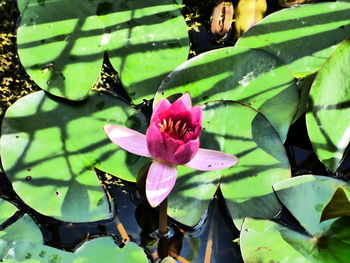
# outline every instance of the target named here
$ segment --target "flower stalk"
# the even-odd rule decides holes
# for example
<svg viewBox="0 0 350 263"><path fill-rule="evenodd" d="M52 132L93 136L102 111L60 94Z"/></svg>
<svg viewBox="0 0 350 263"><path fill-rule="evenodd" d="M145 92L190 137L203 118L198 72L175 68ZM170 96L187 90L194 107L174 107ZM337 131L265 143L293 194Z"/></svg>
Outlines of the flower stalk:
<svg viewBox="0 0 350 263"><path fill-rule="evenodd" d="M159 206L159 233L161 237L165 237L167 235L168 231L167 213L167 198L165 198L161 203Z"/></svg>

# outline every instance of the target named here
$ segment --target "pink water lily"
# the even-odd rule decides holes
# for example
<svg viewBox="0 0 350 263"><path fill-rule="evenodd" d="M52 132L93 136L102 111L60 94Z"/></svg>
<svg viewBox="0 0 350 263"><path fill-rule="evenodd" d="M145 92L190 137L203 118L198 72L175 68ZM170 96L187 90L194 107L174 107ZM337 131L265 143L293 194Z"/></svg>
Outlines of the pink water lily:
<svg viewBox="0 0 350 263"><path fill-rule="evenodd" d="M200 106L192 107L190 93L186 93L172 104L166 99L161 99L154 109L146 135L140 133L134 130L119 126L111 125L105 125L104 129L109 138L118 146L134 154L152 158L154 159L149 169L146 180L146 197L151 206L156 207L168 196L175 184L177 173L177 165L183 165L201 171L208 171L222 169L230 167L237 163L238 159L236 156L227 154L223 152L199 148L200 142L199 140L202 129L202 110Z"/></svg>

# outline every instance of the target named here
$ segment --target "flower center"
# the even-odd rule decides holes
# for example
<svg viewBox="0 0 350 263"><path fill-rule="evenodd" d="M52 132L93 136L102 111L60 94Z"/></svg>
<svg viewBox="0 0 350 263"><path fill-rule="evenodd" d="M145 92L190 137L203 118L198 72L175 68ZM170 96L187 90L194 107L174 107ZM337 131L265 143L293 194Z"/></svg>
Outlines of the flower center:
<svg viewBox="0 0 350 263"><path fill-rule="evenodd" d="M167 133L169 136L175 139L179 140L183 140L187 133L191 131L191 127L189 127L185 121L179 120L175 122L170 118L167 120L165 119L164 118L162 122L158 124L160 128L160 131Z"/></svg>

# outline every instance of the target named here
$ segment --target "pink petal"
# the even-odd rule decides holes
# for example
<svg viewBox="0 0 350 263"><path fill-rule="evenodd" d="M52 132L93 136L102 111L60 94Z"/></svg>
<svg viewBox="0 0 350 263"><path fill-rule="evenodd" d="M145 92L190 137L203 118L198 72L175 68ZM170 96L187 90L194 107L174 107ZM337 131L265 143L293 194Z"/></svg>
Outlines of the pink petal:
<svg viewBox="0 0 350 263"><path fill-rule="evenodd" d="M176 113L182 112L189 111L192 109L192 104L190 94L187 92L184 94L178 99L173 103L169 109L169 111Z"/></svg>
<svg viewBox="0 0 350 263"><path fill-rule="evenodd" d="M172 162L176 164L185 164L192 160L197 153L200 145L199 139L197 136L197 139L193 140L190 141L178 147L176 151L173 155L172 158Z"/></svg>
<svg viewBox="0 0 350 263"><path fill-rule="evenodd" d="M158 161L154 161L151 165L148 172L146 182L146 196L148 201L152 207L156 207L168 196L175 184L177 174L177 170L176 166L164 162Z"/></svg>
<svg viewBox="0 0 350 263"><path fill-rule="evenodd" d="M197 153L191 161L186 164L183 165L197 170L204 171L209 171L222 169L230 167L234 165L238 162L238 158L236 156L228 154L223 152L200 148Z"/></svg>
<svg viewBox="0 0 350 263"><path fill-rule="evenodd" d="M155 120L154 119L158 114L167 110L168 110L171 105L171 103L166 99L161 99L155 107L152 114L151 118L151 122Z"/></svg>
<svg viewBox="0 0 350 263"><path fill-rule="evenodd" d="M189 92L187 92L183 94L177 101L181 100L183 104L184 104L188 111L189 110L192 108L192 103L191 98Z"/></svg>
<svg viewBox="0 0 350 263"><path fill-rule="evenodd" d="M166 155L167 152L165 148L165 145L162 134L160 130L156 125L156 123L151 123L146 132L146 139L148 150L153 157L163 159L162 157Z"/></svg>
<svg viewBox="0 0 350 263"><path fill-rule="evenodd" d="M158 156L158 158L177 165L177 164L181 164L174 159L174 155L177 150L183 145L185 144L183 141L175 139L171 137L167 134L166 133L162 133L163 137L164 147L165 151L163 155L162 156Z"/></svg>
<svg viewBox="0 0 350 263"><path fill-rule="evenodd" d="M200 106L196 106L194 107L190 110L191 118L193 126L202 126L202 107Z"/></svg>
<svg viewBox="0 0 350 263"><path fill-rule="evenodd" d="M134 130L128 128L112 125L105 125L104 130L107 135L111 141L120 147L129 152L138 155L148 157L152 157L148 150L146 142L146 136Z"/></svg>

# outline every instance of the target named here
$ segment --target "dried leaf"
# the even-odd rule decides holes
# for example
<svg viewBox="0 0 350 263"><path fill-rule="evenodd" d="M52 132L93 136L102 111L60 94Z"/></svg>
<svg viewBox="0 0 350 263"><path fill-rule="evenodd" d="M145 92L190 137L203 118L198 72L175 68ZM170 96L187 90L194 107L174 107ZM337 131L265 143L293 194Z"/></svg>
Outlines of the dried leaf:
<svg viewBox="0 0 350 263"><path fill-rule="evenodd" d="M222 2L219 4L214 8L212 16L211 31L213 34L224 35L230 30L234 12L233 6L231 2Z"/></svg>

